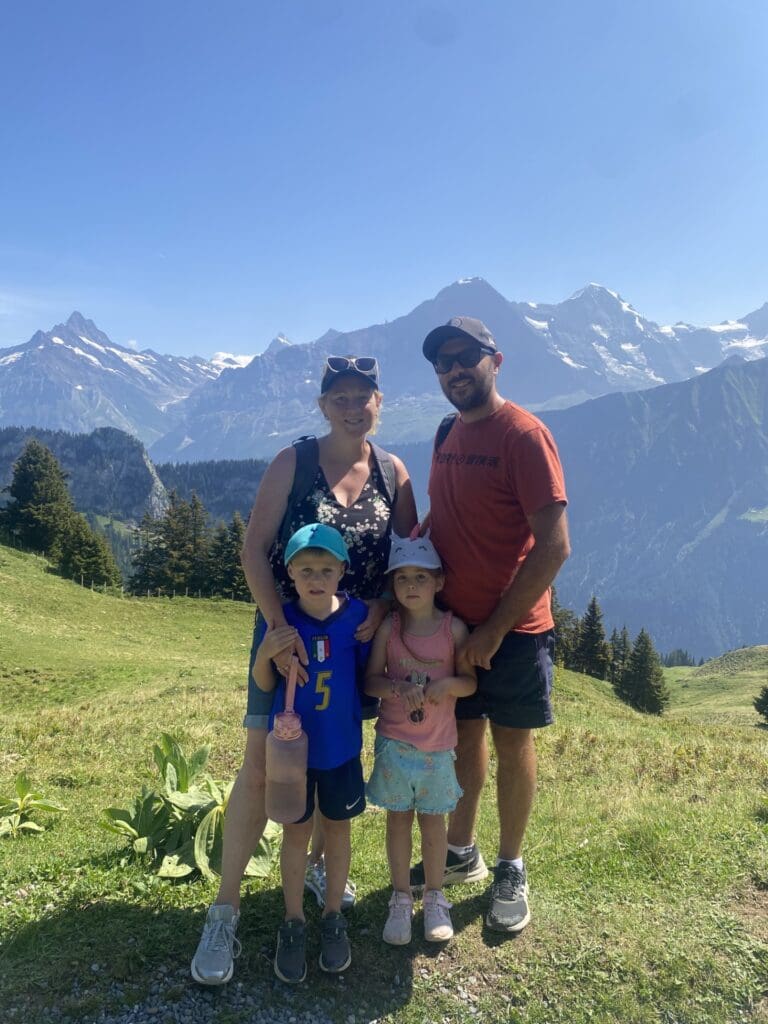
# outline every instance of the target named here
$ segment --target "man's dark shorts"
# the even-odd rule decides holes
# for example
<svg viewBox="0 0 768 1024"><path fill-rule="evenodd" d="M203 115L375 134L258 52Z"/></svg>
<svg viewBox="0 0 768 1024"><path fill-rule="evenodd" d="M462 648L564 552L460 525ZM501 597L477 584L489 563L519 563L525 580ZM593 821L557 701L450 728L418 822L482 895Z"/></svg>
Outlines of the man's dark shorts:
<svg viewBox="0 0 768 1024"><path fill-rule="evenodd" d="M554 722L551 699L555 643L553 630L538 634L508 633L492 660L490 670L478 668L478 688L475 694L456 701L456 717L458 721L485 718L495 724L512 728L531 729L544 727Z"/></svg>
<svg viewBox="0 0 768 1024"><path fill-rule="evenodd" d="M255 683L252 672L258 650L257 636L260 632L260 613L257 613L248 668L247 708L243 723L244 728L269 729L269 718L275 693L262 691ZM362 719L369 719L376 718L378 714L378 700L364 694L361 690Z"/></svg>
<svg viewBox="0 0 768 1024"><path fill-rule="evenodd" d="M316 803L325 818L339 821L351 819L362 813L366 808L365 791L361 761L359 756L333 769L321 770L309 768L307 772L307 804L305 813L297 823L306 822L312 817Z"/></svg>

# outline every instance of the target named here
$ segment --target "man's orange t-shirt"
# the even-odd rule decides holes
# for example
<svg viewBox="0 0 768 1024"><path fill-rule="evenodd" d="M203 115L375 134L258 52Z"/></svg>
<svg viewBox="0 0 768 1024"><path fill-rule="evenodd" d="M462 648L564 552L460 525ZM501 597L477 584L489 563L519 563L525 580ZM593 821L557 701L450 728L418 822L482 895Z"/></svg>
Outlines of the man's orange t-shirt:
<svg viewBox="0 0 768 1024"><path fill-rule="evenodd" d="M479 625L490 616L534 542L527 517L548 505L567 502L563 473L555 443L547 427L531 413L508 401L499 410L481 420L465 424L458 416L438 451L434 452L429 483L431 518L431 538L442 559L446 583L439 598L469 625ZM516 632L537 633L553 628L549 588L525 617L513 627Z"/></svg>

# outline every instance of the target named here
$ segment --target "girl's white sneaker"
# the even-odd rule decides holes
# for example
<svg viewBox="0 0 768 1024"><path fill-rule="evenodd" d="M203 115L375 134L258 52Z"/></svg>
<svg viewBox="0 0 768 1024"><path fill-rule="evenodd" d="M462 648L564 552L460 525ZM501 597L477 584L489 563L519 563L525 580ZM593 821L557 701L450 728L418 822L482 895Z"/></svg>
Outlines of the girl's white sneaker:
<svg viewBox="0 0 768 1024"><path fill-rule="evenodd" d="M383 930L383 939L386 943L394 945L404 945L409 943L411 939L412 929L411 921L413 909L413 900L410 895L400 891L394 891L389 902L389 914Z"/></svg>
<svg viewBox="0 0 768 1024"><path fill-rule="evenodd" d="M453 938L454 932L449 912L452 906L447 900L441 890L429 890L424 893L423 903L425 940L432 942L443 942Z"/></svg>

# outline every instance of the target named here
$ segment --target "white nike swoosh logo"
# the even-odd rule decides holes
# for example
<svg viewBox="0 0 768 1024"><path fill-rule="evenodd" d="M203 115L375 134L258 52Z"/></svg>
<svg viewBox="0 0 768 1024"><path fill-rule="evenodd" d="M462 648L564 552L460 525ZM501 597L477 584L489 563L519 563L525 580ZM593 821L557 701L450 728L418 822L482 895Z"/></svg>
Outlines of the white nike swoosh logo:
<svg viewBox="0 0 768 1024"><path fill-rule="evenodd" d="M349 804L346 804L345 807L346 809L350 809L356 805L360 800L362 798L358 797L356 800Z"/></svg>

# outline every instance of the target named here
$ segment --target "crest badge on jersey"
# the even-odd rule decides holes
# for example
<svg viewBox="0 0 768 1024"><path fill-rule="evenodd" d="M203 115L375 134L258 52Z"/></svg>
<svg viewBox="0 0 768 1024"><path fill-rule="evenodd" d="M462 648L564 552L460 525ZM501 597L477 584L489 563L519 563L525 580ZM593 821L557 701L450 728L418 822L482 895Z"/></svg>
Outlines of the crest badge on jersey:
<svg viewBox="0 0 768 1024"><path fill-rule="evenodd" d="M326 635L320 636L313 636L311 640L311 657L320 664L326 661L330 658L330 637Z"/></svg>

